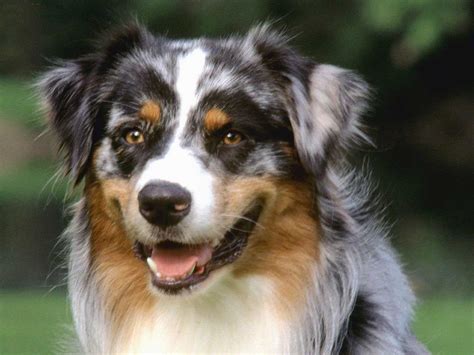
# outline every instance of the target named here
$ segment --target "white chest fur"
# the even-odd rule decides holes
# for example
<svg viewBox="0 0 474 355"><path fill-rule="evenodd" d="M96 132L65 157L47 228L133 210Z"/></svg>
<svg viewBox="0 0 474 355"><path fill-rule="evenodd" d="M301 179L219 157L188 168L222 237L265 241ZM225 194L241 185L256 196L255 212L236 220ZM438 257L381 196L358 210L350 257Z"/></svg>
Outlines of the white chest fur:
<svg viewBox="0 0 474 355"><path fill-rule="evenodd" d="M132 353L224 353L265 353L286 352L289 345L289 328L282 318L281 313L276 304L272 286L269 281L264 278L254 278L221 280L217 286L207 291L205 295L199 295L187 298L183 297L176 298L166 297L157 305L155 311L143 317L135 317L130 325L132 329L131 336L125 337L114 344L114 351Z"/></svg>

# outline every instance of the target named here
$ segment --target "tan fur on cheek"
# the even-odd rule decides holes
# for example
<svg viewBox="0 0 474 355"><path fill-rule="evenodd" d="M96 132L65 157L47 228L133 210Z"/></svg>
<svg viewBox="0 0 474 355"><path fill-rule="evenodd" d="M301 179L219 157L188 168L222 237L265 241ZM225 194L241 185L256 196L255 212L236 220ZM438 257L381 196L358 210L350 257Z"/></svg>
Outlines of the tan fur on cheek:
<svg viewBox="0 0 474 355"><path fill-rule="evenodd" d="M265 199L265 209L260 218L257 225L249 239L248 245L243 255L235 264L235 276L242 277L258 274L271 278L276 286L276 291L280 294L281 310L287 314L295 313L292 307L304 301L302 292L311 281L313 268L319 257L319 225L313 213L310 187L304 183L261 178L242 178L229 184L225 192L229 199L226 208L228 214L237 214L259 195Z"/></svg>
<svg viewBox="0 0 474 355"><path fill-rule="evenodd" d="M116 336L126 336L124 332L131 315L138 316L144 312L149 312L154 305L154 300L148 288L149 280L149 275L144 263L135 257L132 248L132 244L121 224L115 220L116 214L109 211L111 201L118 201L124 203L129 196L124 185L115 181L98 182L86 183L86 196L89 209L89 215L91 223L91 256L95 278L99 284L104 296L104 305L106 313L110 318Z"/></svg>
<svg viewBox="0 0 474 355"><path fill-rule="evenodd" d="M246 212L245 209L251 207L250 205L260 199L264 199L267 203L272 204L277 194L276 187L271 179L259 178L237 178L230 181L224 182L222 189L219 194L224 202L224 207L226 210L243 213Z"/></svg>
<svg viewBox="0 0 474 355"><path fill-rule="evenodd" d="M105 211L112 219L117 220L123 219L122 212L126 207L128 205L132 191L132 187L128 181L120 179L108 179L100 182L102 193L103 191L104 202L106 206Z"/></svg>

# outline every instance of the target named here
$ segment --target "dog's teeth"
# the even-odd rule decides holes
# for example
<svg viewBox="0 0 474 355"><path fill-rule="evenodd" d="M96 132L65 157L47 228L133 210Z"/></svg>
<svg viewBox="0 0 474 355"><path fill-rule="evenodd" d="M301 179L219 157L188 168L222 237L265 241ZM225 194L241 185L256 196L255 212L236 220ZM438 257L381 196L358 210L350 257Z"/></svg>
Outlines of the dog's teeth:
<svg viewBox="0 0 474 355"><path fill-rule="evenodd" d="M197 263L194 263L193 267L187 272L183 278L186 278L190 276L194 273L195 269L196 269Z"/></svg>
<svg viewBox="0 0 474 355"><path fill-rule="evenodd" d="M149 257L147 259L147 263L150 269L158 276L159 273L157 267L155 263L152 259L153 258Z"/></svg>

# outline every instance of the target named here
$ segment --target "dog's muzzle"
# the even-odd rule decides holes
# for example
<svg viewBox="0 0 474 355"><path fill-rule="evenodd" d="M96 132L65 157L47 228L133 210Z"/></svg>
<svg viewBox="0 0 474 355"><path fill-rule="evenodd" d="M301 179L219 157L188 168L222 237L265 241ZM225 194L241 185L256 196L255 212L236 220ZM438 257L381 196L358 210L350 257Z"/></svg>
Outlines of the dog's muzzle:
<svg viewBox="0 0 474 355"><path fill-rule="evenodd" d="M262 204L256 203L240 218L238 218L232 226L225 234L217 246L213 246L209 243L193 244L187 244L167 239L152 245L147 245L137 240L134 245L135 255L147 263L151 274L152 285L169 294L176 294L186 289L190 289L208 278L211 272L235 261L241 256L247 244L248 238L256 226L263 208Z"/></svg>

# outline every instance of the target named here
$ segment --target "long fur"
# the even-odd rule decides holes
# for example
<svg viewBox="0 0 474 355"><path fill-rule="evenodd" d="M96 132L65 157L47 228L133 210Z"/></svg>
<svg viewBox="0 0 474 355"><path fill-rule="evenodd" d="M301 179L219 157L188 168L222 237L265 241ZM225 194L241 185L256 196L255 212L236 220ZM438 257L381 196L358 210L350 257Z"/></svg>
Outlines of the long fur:
<svg viewBox="0 0 474 355"><path fill-rule="evenodd" d="M44 75L39 84L52 123L66 152L66 167L76 182L86 177L85 196L75 205L73 221L63 235L69 246L68 277L70 299L80 351L88 353L132 352L241 352L320 354L421 354L427 351L413 336L410 325L415 300L397 257L389 245L386 229L370 206L370 185L364 176L352 170L345 159L345 152L353 145L368 140L361 128L360 118L366 110L370 91L366 83L352 72L331 66L312 63L288 47L286 37L264 26L257 27L244 36L213 42L208 39L170 44L161 38L157 39L140 27L133 26L116 35L107 45L96 53L78 60L64 63ZM260 193L271 201L254 236L247 253L257 253L267 243L275 258L255 257L237 273L218 272L214 286L195 297L165 296L158 294L149 283L145 271L135 281L134 274L146 269L140 261L131 259L128 222L135 223L137 216L118 223L106 202L108 193L115 193L123 208L133 198L128 179L136 172L129 172L127 163L118 167L119 156L111 155L111 140L107 136L107 121L118 115L110 92L117 81L125 77L129 86L136 85L129 71L151 63L165 82L171 82L175 74L167 69L175 59L165 53L198 46L217 54L228 65L236 62L234 72L216 64L217 70L203 88L233 92L233 100L248 100L249 105L239 106L254 115L264 112L284 147L261 144L246 153L247 160L242 160L243 154L229 157L219 175L231 174L233 178L224 182L248 197L235 197L224 189L221 195L239 205ZM293 248L291 243L279 249L271 239L284 243L286 238L308 244L293 252L299 259L285 259L285 248ZM267 269L258 271L248 267L259 261ZM244 183L237 186L234 176L239 174ZM111 181L114 187L111 192L103 186ZM155 87L163 92L165 86L161 81ZM176 112L162 104L163 112ZM280 205L289 206L288 211L278 210ZM241 264L250 258L244 253Z"/></svg>

